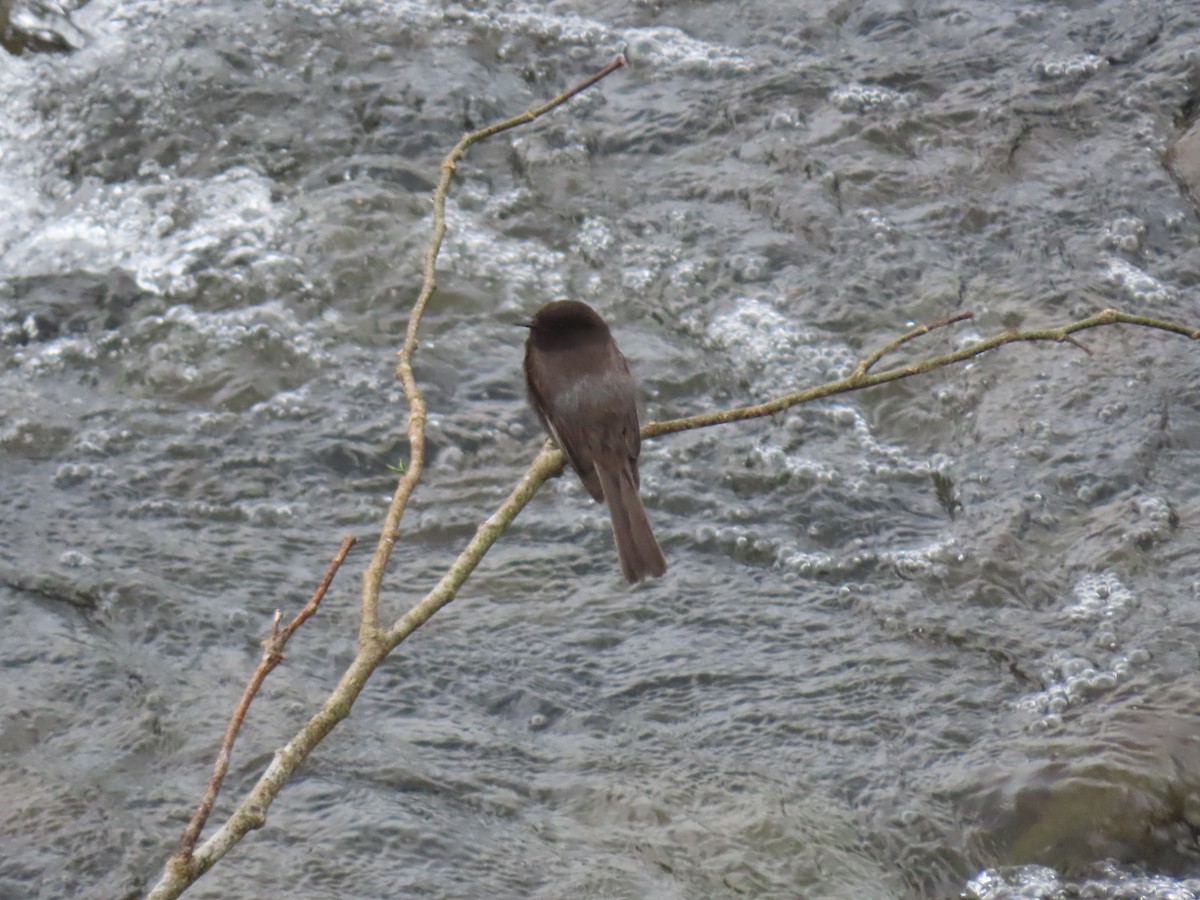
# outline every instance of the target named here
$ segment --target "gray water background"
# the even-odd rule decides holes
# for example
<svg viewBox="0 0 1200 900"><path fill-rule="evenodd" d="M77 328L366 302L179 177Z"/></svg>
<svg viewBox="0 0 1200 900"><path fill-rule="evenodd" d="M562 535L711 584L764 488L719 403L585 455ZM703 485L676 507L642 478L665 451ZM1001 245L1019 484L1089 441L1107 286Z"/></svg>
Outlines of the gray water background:
<svg viewBox="0 0 1200 900"><path fill-rule="evenodd" d="M624 45L633 63L561 112L474 149L456 176L436 294L417 365L430 405L430 467L405 524L384 598L393 617L419 598L517 478L542 441L521 394L519 322L545 301L569 294L602 310L641 381L652 420L747 403L830 379L911 324L970 309L977 319L912 345L909 359L1011 327L1061 324L1109 305L1196 324L1200 226L1190 200L1159 160L1197 102L1200 8L1190 2L471 3L317 2L94 2L72 16L87 41L74 55L0 57L0 897L137 897L153 883L205 784L216 745L275 608L298 609L346 532L363 539L316 617L297 636L246 723L216 820L323 699L354 652L358 578L405 452L405 408L391 372L429 234L428 197L440 159L464 130L519 112L601 67ZM1200 897L1197 625L1200 405L1195 345L1157 332L1109 329L1080 336L1094 354L1066 345L1012 346L967 365L761 421L658 439L643 447L643 495L671 566L666 578L629 590L620 579L605 515L570 477L544 488L453 603L396 652L252 834L190 892L191 897L783 897Z"/></svg>

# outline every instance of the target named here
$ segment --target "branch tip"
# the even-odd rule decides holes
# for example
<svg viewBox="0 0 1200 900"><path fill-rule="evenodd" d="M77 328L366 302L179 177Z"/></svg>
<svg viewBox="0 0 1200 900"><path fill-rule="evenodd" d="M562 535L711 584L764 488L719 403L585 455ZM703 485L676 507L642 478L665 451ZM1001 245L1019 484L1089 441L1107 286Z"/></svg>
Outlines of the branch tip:
<svg viewBox="0 0 1200 900"><path fill-rule="evenodd" d="M1086 345L1069 334L1065 334L1058 338L1059 342L1065 342L1070 344L1085 352L1089 356L1094 356L1093 351ZM1111 321L1115 323L1116 319Z"/></svg>

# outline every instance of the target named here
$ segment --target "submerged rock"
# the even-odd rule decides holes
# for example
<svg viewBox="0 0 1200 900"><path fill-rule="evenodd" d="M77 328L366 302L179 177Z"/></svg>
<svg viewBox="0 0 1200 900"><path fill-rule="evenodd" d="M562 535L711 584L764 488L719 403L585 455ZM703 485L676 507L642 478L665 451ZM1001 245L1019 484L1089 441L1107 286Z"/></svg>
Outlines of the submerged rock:
<svg viewBox="0 0 1200 900"><path fill-rule="evenodd" d="M1065 718L1061 731L1051 736L1032 734L1012 747L1013 756L983 774L965 795L976 824L968 839L983 856L1001 865L1040 864L1069 875L1081 873L1107 859L1148 867L1152 872L1195 872L1200 859L1200 694L1195 683L1129 687L1111 702Z"/></svg>

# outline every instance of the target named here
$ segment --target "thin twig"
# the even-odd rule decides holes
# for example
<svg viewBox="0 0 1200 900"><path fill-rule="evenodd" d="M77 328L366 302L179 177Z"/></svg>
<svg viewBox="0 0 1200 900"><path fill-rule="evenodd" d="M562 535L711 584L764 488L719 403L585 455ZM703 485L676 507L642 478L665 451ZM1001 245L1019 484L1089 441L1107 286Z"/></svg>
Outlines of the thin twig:
<svg viewBox="0 0 1200 900"><path fill-rule="evenodd" d="M1093 351L1086 345L1074 337L1069 335L1065 335L1062 340L1067 343L1071 344L1084 352L1089 356L1094 356Z"/></svg>
<svg viewBox="0 0 1200 900"><path fill-rule="evenodd" d="M262 642L262 655L231 717L218 752L210 782L192 819L182 833L175 855L178 860L185 862L190 861L197 840L211 812L228 771L234 745L250 705L268 674L283 660L283 648L296 630L315 613L337 572L356 540L354 536L347 536L343 540L322 581L308 602L286 627L280 629L282 614L278 609L274 614L270 636Z"/></svg>
<svg viewBox="0 0 1200 900"><path fill-rule="evenodd" d="M283 647L298 628L314 615L319 605L350 550L358 540L355 536L349 535L344 537L338 551L331 562L322 581L308 602L283 630L280 639L278 650L282 652Z"/></svg>
<svg viewBox="0 0 1200 900"><path fill-rule="evenodd" d="M422 474L425 460L425 433L427 410L423 395L413 372L413 358L418 345L418 331L425 309L436 287L436 261L446 232L445 203L454 172L469 147L482 140L539 118L626 65L624 55L618 55L604 68L545 103L505 120L464 135L441 163L439 181L433 192L433 234L423 262L422 286L409 317L404 343L399 351L396 374L403 387L409 410L407 433L410 448L409 459L391 500L376 550L363 575L359 645L379 640L381 636L378 607L380 586L408 503Z"/></svg>
<svg viewBox="0 0 1200 900"><path fill-rule="evenodd" d="M903 365L878 373L862 372L861 364L846 378L788 394L764 403L696 415L664 422L650 422L642 430L642 437L650 438L672 433L772 415L801 404L922 374L976 357L1006 344L1028 342L1079 343L1071 336L1078 332L1099 327L1121 324L1145 327L1181 335L1194 340L1200 340L1200 330L1166 321L1128 314L1112 309L1106 309L1090 317L1056 328L1022 331L1008 331L974 343L947 354ZM905 342L897 339L866 358L875 361ZM927 330L947 324L950 320L943 320Z"/></svg>
<svg viewBox="0 0 1200 900"><path fill-rule="evenodd" d="M904 334L878 349L861 361L850 377L860 377L864 375L882 358L902 345L934 330L954 324L961 321L973 319L974 313L969 311L947 317L935 322L921 325Z"/></svg>

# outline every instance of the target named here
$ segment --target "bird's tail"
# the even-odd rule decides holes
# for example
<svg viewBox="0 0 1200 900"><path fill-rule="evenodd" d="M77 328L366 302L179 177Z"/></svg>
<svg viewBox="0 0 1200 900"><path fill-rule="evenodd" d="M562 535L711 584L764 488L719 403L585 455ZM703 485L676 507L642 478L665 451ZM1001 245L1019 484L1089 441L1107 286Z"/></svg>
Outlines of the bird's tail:
<svg viewBox="0 0 1200 900"><path fill-rule="evenodd" d="M605 500L608 505L622 572L628 582L635 583L649 576L658 577L664 574L667 567L664 555L651 529L631 467L625 467L616 472L597 464L596 469L601 481Z"/></svg>

